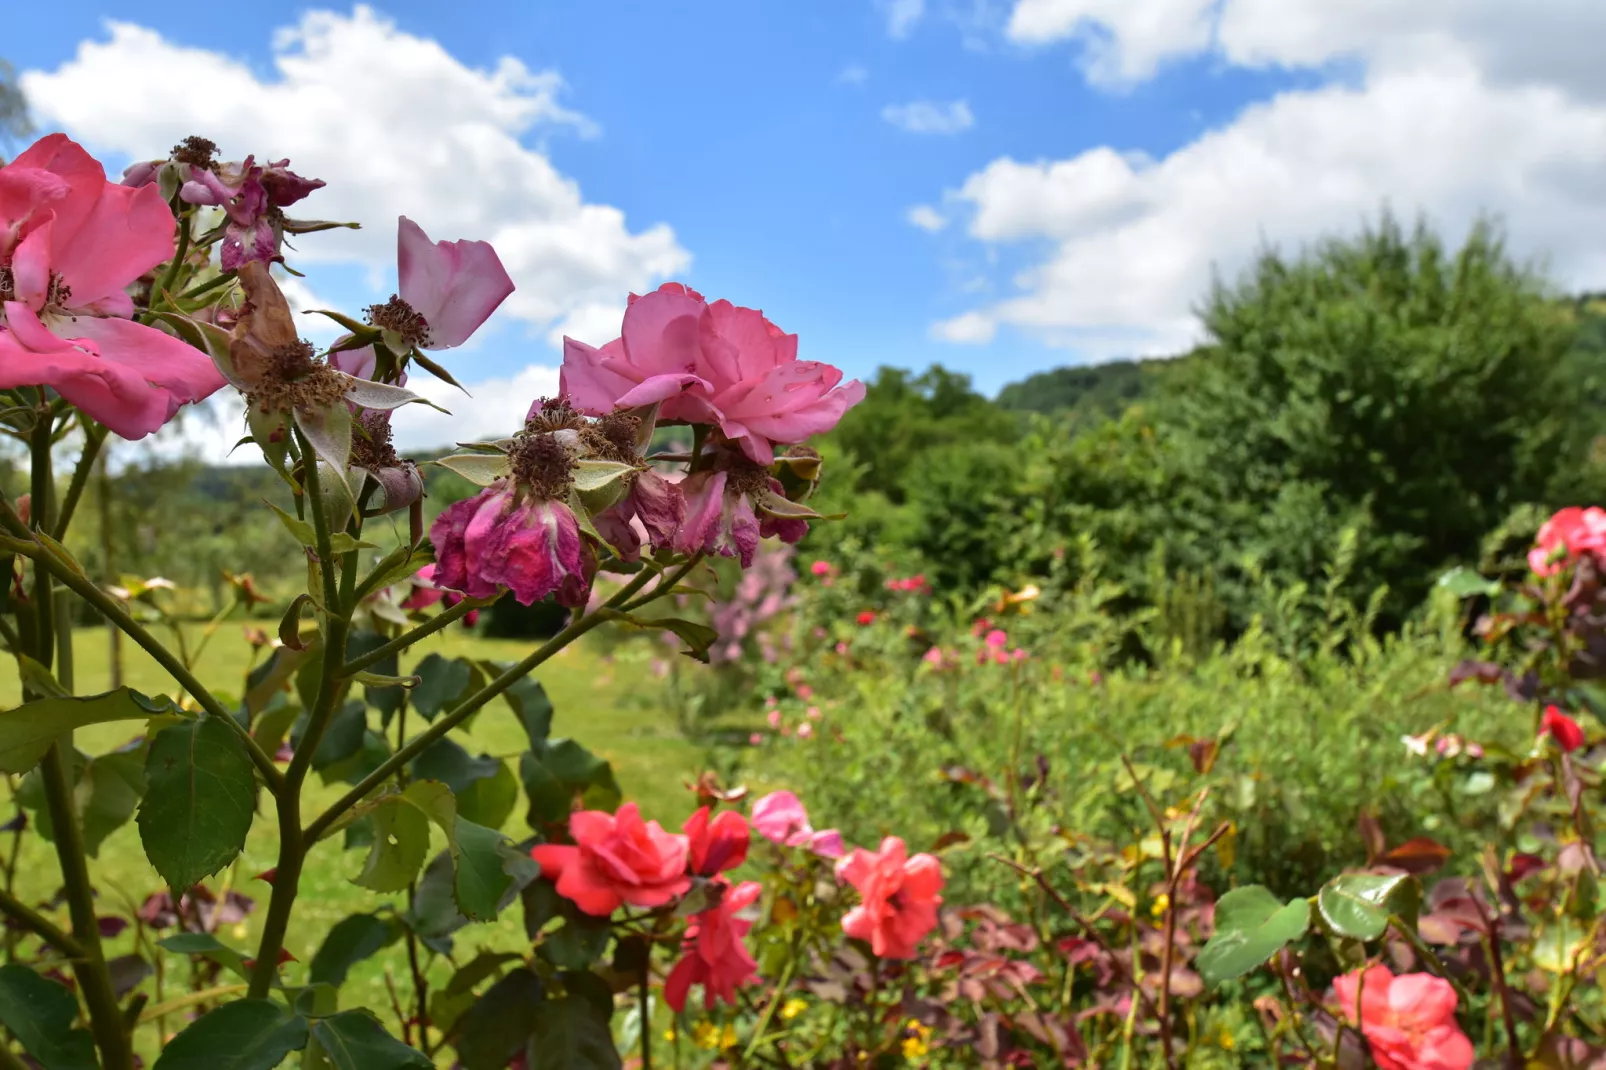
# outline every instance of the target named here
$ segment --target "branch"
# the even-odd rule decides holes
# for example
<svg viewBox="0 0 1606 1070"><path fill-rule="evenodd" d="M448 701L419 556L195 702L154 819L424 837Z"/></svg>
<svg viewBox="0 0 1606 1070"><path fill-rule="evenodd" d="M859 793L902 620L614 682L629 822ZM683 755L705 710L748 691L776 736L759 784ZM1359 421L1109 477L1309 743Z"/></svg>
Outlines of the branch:
<svg viewBox="0 0 1606 1070"><path fill-rule="evenodd" d="M72 937L41 914L8 892L0 890L0 911L14 919L70 959L80 959L84 957L84 950Z"/></svg>
<svg viewBox="0 0 1606 1070"><path fill-rule="evenodd" d="M342 678L348 678L391 655L401 652L426 637L442 630L474 610L494 604L495 599L465 598L454 606L439 613L428 621L377 648L347 662L340 671Z"/></svg>

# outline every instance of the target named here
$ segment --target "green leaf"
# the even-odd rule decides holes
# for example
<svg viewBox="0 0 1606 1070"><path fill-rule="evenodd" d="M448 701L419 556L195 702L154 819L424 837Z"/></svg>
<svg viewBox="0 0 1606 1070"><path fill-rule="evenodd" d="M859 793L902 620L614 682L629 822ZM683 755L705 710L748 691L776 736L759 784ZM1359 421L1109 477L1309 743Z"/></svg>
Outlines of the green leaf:
<svg viewBox="0 0 1606 1070"><path fill-rule="evenodd" d="M307 651L296 651L282 647L275 649L269 659L247 676L245 702L248 712L254 715L263 712L274 699L285 691L287 682L321 649L321 638L316 637L310 641Z"/></svg>
<svg viewBox="0 0 1606 1070"><path fill-rule="evenodd" d="M146 767L148 789L138 813L138 825L147 857L171 888L183 891L227 865L240 853L252 824L256 790L255 771L244 746L232 730L212 716L163 729L151 742Z"/></svg>
<svg viewBox="0 0 1606 1070"><path fill-rule="evenodd" d="M1399 874L1386 876L1373 874L1359 873L1340 876L1323 886L1317 896L1317 904L1323 921L1335 934L1355 940L1368 941L1380 938L1388 927L1390 914L1397 914L1409 925L1414 925L1421 900L1420 886L1413 876Z"/></svg>
<svg viewBox="0 0 1606 1070"><path fill-rule="evenodd" d="M343 984L351 968L386 947L401 934L395 922L370 914L354 914L343 919L332 927L310 964L308 978L310 983L326 983L338 988Z"/></svg>
<svg viewBox="0 0 1606 1070"><path fill-rule="evenodd" d="M1464 567L1457 567L1441 575L1437 582L1438 587L1449 592L1459 599L1479 595L1494 597L1500 593L1501 587L1497 581L1485 578L1474 570Z"/></svg>
<svg viewBox="0 0 1606 1070"><path fill-rule="evenodd" d="M520 679L505 691L503 696L523 726L532 748L541 748L547 742L554 713L554 708L541 683L527 676ZM497 676L513 666L511 662L484 662L487 675Z"/></svg>
<svg viewBox="0 0 1606 1070"><path fill-rule="evenodd" d="M148 745L142 744L133 748L111 752L91 759L83 773L87 781L87 797L82 806L81 819L86 851L92 857L98 857L98 851L105 838L133 818L147 785L145 767ZM79 793L84 792L84 785L80 782Z"/></svg>
<svg viewBox="0 0 1606 1070"><path fill-rule="evenodd" d="M456 1046L464 1070L503 1070L535 1031L537 1015L545 1001L545 986L530 968L522 967L511 971L496 982L459 1018Z"/></svg>
<svg viewBox="0 0 1606 1070"><path fill-rule="evenodd" d="M455 868L449 851L443 851L430 861L419 881L412 905L407 916L408 924L424 943L441 954L450 953L451 935L468 924L468 920L457 907L455 885Z"/></svg>
<svg viewBox="0 0 1606 1070"><path fill-rule="evenodd" d="M575 489L583 493L595 492L640 469L636 466L619 462L595 459L587 459L576 462L573 471L573 481Z"/></svg>
<svg viewBox="0 0 1606 1070"><path fill-rule="evenodd" d="M412 693L412 707L428 721L453 704L469 687L474 674L474 667L467 661L460 659L449 659L432 652L413 671L421 680Z"/></svg>
<svg viewBox="0 0 1606 1070"><path fill-rule="evenodd" d="M312 523L297 518L271 502L266 502L279 518L286 529L297 542L306 547L311 548L316 546L316 533Z"/></svg>
<svg viewBox="0 0 1606 1070"><path fill-rule="evenodd" d="M405 1068L433 1070L434 1064L426 1055L390 1036L379 1022L368 1011L348 1010L317 1021L312 1027L312 1035L322 1047L328 1060L336 1070L401 1070Z"/></svg>
<svg viewBox="0 0 1606 1070"><path fill-rule="evenodd" d="M608 618L620 621L638 629L672 632L689 646L684 653L702 662L708 662L708 649L718 638L718 632L709 626L678 618L644 619L614 610L605 609L601 610Z"/></svg>
<svg viewBox="0 0 1606 1070"><path fill-rule="evenodd" d="M534 1033L541 1040L530 1049L529 1070L620 1070L621 1060L614 1046L607 1016L582 994L569 994L562 997L544 1001L536 1011Z"/></svg>
<svg viewBox="0 0 1606 1070"><path fill-rule="evenodd" d="M623 798L609 762L593 754L573 739L557 739L548 746L541 758L542 765L560 781L574 789L583 792L583 802L587 809L602 809L612 811Z"/></svg>
<svg viewBox="0 0 1606 1070"><path fill-rule="evenodd" d="M97 1062L93 1040L87 1030L72 1028L80 1013L77 999L65 986L47 979L29 967L13 964L0 968L0 1019L26 1051L47 1070L97 1070Z"/></svg>
<svg viewBox="0 0 1606 1070"><path fill-rule="evenodd" d="M362 748L367 727L366 707L361 701L349 700L331 716L311 761L311 767L315 770L322 770L355 754ZM301 742L300 731L293 736L294 744L299 749Z"/></svg>
<svg viewBox="0 0 1606 1070"><path fill-rule="evenodd" d="M473 780L463 791L457 793L457 803L460 816L467 820L492 829L502 829L517 804L520 782L505 762L497 761L494 775Z"/></svg>
<svg viewBox="0 0 1606 1070"><path fill-rule="evenodd" d="M1284 906L1265 887L1254 885L1228 891L1215 905L1215 933L1196 957L1195 966L1207 984L1214 985L1243 975L1267 961L1281 949L1307 931L1310 920L1309 900L1297 899Z"/></svg>
<svg viewBox="0 0 1606 1070"><path fill-rule="evenodd" d="M354 880L359 885L378 892L398 892L406 889L416 876L429 851L429 820L423 811L399 795L390 795L371 814L374 834L373 844L362 871Z"/></svg>
<svg viewBox="0 0 1606 1070"><path fill-rule="evenodd" d="M433 463L447 469L481 487L487 487L509 475L511 470L508 456L500 453L492 454L476 453L446 456Z"/></svg>
<svg viewBox="0 0 1606 1070"><path fill-rule="evenodd" d="M166 697L154 699L126 687L94 696L39 699L0 714L0 772L19 774L26 772L40 761L52 743L63 734L89 725L127 720L141 720L176 712L176 707Z"/></svg>
<svg viewBox="0 0 1606 1070"><path fill-rule="evenodd" d="M304 1047L308 1038L307 1020L271 1000L249 998L223 1004L192 1023L167 1044L152 1070L272 1070L292 1051Z"/></svg>
<svg viewBox="0 0 1606 1070"><path fill-rule="evenodd" d="M485 921L494 918L505 894L513 883L513 878L506 870L507 853L505 837L499 832L458 817L455 828L456 862L456 895L459 908L470 920Z"/></svg>
<svg viewBox="0 0 1606 1070"><path fill-rule="evenodd" d="M424 750L412 763L413 778L420 780L435 780L446 784L455 796L459 796L478 780L494 777L501 768L501 763L485 754L475 759L459 744L447 737L443 737Z"/></svg>
<svg viewBox="0 0 1606 1070"><path fill-rule="evenodd" d="M48 699L70 697L70 692L58 682L49 669L33 658L19 653L16 657L20 682L26 692Z"/></svg>
<svg viewBox="0 0 1606 1070"><path fill-rule="evenodd" d="M559 968L574 970L587 968L601 958L613 933L608 919L592 917L565 903L559 909L565 920L563 925L547 935L536 950L541 957Z"/></svg>
<svg viewBox="0 0 1606 1070"><path fill-rule="evenodd" d="M229 947L210 934L202 933L181 933L158 941L158 946L175 954L203 957L228 969L243 979L249 979L249 973L244 964L244 958L238 951Z"/></svg>

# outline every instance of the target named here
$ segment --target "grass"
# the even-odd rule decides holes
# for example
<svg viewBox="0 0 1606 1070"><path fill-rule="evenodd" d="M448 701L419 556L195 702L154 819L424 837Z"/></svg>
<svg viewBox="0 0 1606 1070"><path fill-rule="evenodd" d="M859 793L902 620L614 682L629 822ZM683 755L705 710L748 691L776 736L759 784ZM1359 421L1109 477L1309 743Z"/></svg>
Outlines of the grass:
<svg viewBox="0 0 1606 1070"><path fill-rule="evenodd" d="M631 643L606 657L598 647L583 642L560 653L537 673L556 709L552 734L573 736L612 763L623 791L668 826L677 825L691 809L691 795L682 787L700 769L699 751L678 734L668 712L631 693L631 681L648 680L646 651ZM350 882L363 862L363 852L342 852L336 838L316 850L304 875L287 947L300 964L287 967L287 980L297 983L329 928L343 917L390 905L405 909L404 897L377 895ZM131 915L146 896L161 889L161 882L144 857L133 821L108 838L90 865L103 913ZM209 882L215 891L226 883L256 900L257 907L245 922L219 933L220 938L248 955L254 951L269 889L252 878L276 863L277 823L272 807L263 801L239 862ZM403 945L397 944L355 969L341 992L341 1006L368 1006L396 1029L386 982L387 971L403 991L408 973ZM252 653L233 625L225 625L198 660L197 677L220 695L237 695ZM403 668L431 653L515 661L530 651L529 641L487 640L455 626L415 646ZM26 902L43 903L54 897L61 881L53 849L39 837L21 836L15 890ZM515 757L525 746L522 729L506 704L497 700L471 722L464 745L497 757ZM110 688L109 647L106 629L79 629L74 638L75 691L88 695ZM482 947L503 950L525 946L520 913L515 906L493 924L473 926L459 934L454 959L463 963ZM124 684L150 694L171 693L174 687L157 664L124 639ZM89 754L102 753L128 741L132 733L126 723L79 730L74 745ZM314 774L307 784L305 809L314 813L340 796L346 784L323 785ZM0 665L0 708L16 704L21 693L14 665ZM110 943L108 954L133 952L137 934L133 927ZM521 804L504 829L514 839L527 835ZM436 986L450 978L451 963L438 960L429 973ZM147 1061L154 1053L154 1030L143 1029L138 1040ZM176 982L170 977L163 993L168 998L185 989L185 966ZM167 1022L170 1032L183 1024L177 1014ZM198 628L185 634L192 647L199 639ZM65 908L55 908L56 917L65 925ZM435 849L444 846L437 831Z"/></svg>

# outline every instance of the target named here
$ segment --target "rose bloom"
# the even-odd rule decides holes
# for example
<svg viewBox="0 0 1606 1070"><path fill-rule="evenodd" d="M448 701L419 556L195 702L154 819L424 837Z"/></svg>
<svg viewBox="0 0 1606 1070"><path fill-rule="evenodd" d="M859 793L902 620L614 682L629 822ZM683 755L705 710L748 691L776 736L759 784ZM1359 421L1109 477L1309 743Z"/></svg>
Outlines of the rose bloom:
<svg viewBox="0 0 1606 1070"><path fill-rule="evenodd" d="M753 828L770 841L790 847L804 847L823 858L840 858L844 852L842 837L837 829L813 830L804 807L796 795L789 791L777 791L757 799L753 804L751 814Z"/></svg>
<svg viewBox="0 0 1606 1070"><path fill-rule="evenodd" d="M857 623L861 626L868 626L874 623L876 618L874 611L866 610L861 612L856 616Z"/></svg>
<svg viewBox="0 0 1606 1070"><path fill-rule="evenodd" d="M1549 705L1542 716L1540 736L1549 735L1563 752L1571 753L1584 745L1585 737L1583 730L1577 722L1554 705Z"/></svg>
<svg viewBox="0 0 1606 1070"><path fill-rule="evenodd" d="M750 881L732 888L726 885L719 905L694 916L687 930L684 956L665 979L664 1000L677 1013L684 1009L691 984L703 984L705 1003L711 1010L717 999L736 1005L736 989L757 974L757 964L742 942L754 922L739 918L736 914L759 899L761 884Z"/></svg>
<svg viewBox="0 0 1606 1070"><path fill-rule="evenodd" d="M1454 1019L1458 996L1448 981L1423 973L1395 976L1386 966L1378 965L1338 977L1333 984L1340 1014L1352 1024L1358 1024L1379 1070L1468 1070L1474 1059L1473 1047ZM1359 1021L1355 1020L1359 1002Z"/></svg>
<svg viewBox="0 0 1606 1070"><path fill-rule="evenodd" d="M666 832L656 821L642 822L636 803L624 803L614 815L601 811L581 811L570 816L570 833L576 845L541 844L531 848L531 856L541 867L543 876L556 882L558 893L574 902L585 913L606 918L623 904L647 908L662 906L687 892L691 883L686 874L688 848L687 837Z"/></svg>
<svg viewBox="0 0 1606 1070"><path fill-rule="evenodd" d="M936 926L943 878L939 861L930 854L921 853L909 858L901 838L887 836L876 853L857 848L837 865L837 876L858 890L863 901L842 919L842 928L848 936L868 942L877 957L892 959L913 958L919 941Z"/></svg>
<svg viewBox="0 0 1606 1070"><path fill-rule="evenodd" d="M1606 550L1606 510L1593 506L1586 509L1570 507L1559 510L1541 527L1536 537L1536 544L1527 557L1531 568L1539 576L1548 576L1573 563L1584 553L1600 553Z"/></svg>
<svg viewBox="0 0 1606 1070"><path fill-rule="evenodd" d="M682 826L687 839L690 872L707 877L739 867L746 859L750 838L747 821L738 813L727 810L710 819L710 809L705 805L692 814Z"/></svg>

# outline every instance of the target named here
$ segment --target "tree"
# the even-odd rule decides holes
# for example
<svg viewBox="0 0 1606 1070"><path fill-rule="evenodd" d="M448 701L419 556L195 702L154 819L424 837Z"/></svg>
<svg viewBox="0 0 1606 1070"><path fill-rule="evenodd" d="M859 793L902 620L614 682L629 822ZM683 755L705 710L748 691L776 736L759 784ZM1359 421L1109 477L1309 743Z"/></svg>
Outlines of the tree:
<svg viewBox="0 0 1606 1070"><path fill-rule="evenodd" d="M5 59L0 59L0 151L0 164L15 145L28 137L33 131L26 99L17 81L15 69Z"/></svg>
<svg viewBox="0 0 1606 1070"><path fill-rule="evenodd" d="M1476 557L1480 539L1521 503L1543 499L1559 472L1582 463L1580 398L1569 386L1567 358L1577 327L1540 278L1510 258L1495 227L1480 222L1454 254L1421 222L1409 235L1388 215L1354 239L1330 239L1292 259L1269 249L1236 286L1217 281L1202 312L1209 341L1173 382L1165 407L1183 477L1174 511L1184 538L1184 567L1255 563L1275 580L1317 582L1344 529L1355 528L1359 539L1352 583L1362 592L1388 584L1384 624L1397 621L1421 600L1439 567Z"/></svg>

